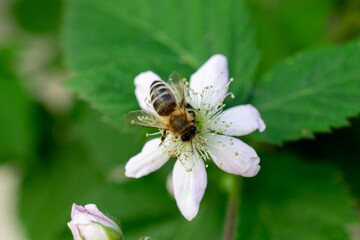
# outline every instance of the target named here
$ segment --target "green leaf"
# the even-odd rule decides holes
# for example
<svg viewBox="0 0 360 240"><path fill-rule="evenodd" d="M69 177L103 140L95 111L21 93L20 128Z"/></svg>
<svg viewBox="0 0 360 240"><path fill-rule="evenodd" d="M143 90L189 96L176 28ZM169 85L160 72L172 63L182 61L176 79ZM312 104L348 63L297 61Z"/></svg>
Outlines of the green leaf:
<svg viewBox="0 0 360 240"><path fill-rule="evenodd" d="M11 49L0 49L0 103L1 101L0 110L0 161L13 160L23 160L30 157L33 152L35 143L34 142L35 129L33 121L33 107L32 103L23 87L20 83L19 79L14 74L12 63L14 51Z"/></svg>
<svg viewBox="0 0 360 240"><path fill-rule="evenodd" d="M293 155L272 153L264 156L263 157L262 169L257 177L247 180L245 183L243 195L243 203L240 209L240 221L237 233L237 239L291 239L296 240L349 239L349 227L358 223L354 204L343 184L340 172L332 165L301 161Z"/></svg>
<svg viewBox="0 0 360 240"><path fill-rule="evenodd" d="M121 116L131 110L139 108L134 95L133 78L141 72L152 70L165 79L175 70L188 77L213 54L222 53L228 57L231 76L235 77L236 81L232 85L232 90L240 99L245 99L249 93L253 78L259 59L259 54L254 44L254 31L250 23L246 9L242 1L215 1L189 0L177 2L163 0L149 1L142 0L128 1L112 0L101 2L94 0L73 0L66 3L66 11L64 33L64 42L65 56L67 63L76 73L76 77L68 82L68 86L97 108L104 112L106 118L119 127L124 128Z"/></svg>
<svg viewBox="0 0 360 240"><path fill-rule="evenodd" d="M265 133L254 135L258 139L277 144L279 144L283 141L296 140L300 138L312 138L314 132L329 132L331 127L339 127L348 124L347 117L353 116L360 112L360 68L357 66L360 61L360 42L353 42L353 43L342 45L335 47L326 47L306 53L300 53L279 63L273 70L262 78L257 85L254 92L253 105L258 108L267 126Z"/></svg>
<svg viewBox="0 0 360 240"><path fill-rule="evenodd" d="M129 126L123 119L124 114L134 109L139 108L134 93L133 79L127 81L124 79L130 79L131 75L124 73L116 67L107 67L80 74L65 83L76 92L80 93L80 97L90 102L92 106L102 111L105 116L105 120L120 129L126 130Z"/></svg>

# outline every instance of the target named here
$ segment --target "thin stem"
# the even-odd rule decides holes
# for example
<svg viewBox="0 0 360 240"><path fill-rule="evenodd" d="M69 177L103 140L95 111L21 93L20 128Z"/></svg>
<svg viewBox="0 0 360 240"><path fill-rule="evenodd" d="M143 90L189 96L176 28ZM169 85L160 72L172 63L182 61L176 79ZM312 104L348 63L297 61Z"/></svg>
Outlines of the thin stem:
<svg viewBox="0 0 360 240"><path fill-rule="evenodd" d="M238 213L239 207L241 203L242 183L242 178L237 176L233 176L232 180L231 189L230 187L226 216L225 223L225 227L223 236L222 240L234 240L235 238L235 234L236 226L238 222L238 218L239 214Z"/></svg>

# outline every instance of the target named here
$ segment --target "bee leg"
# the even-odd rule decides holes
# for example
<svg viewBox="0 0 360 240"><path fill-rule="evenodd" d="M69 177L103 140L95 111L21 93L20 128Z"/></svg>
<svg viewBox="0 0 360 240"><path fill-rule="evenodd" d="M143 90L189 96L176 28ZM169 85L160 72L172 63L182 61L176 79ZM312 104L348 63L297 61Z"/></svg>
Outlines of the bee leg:
<svg viewBox="0 0 360 240"><path fill-rule="evenodd" d="M195 109L188 103L184 106L189 109Z"/></svg>
<svg viewBox="0 0 360 240"><path fill-rule="evenodd" d="M185 103L185 99L183 97L180 103L180 108L186 107ZM184 107L184 105L185 105L185 106Z"/></svg>
<svg viewBox="0 0 360 240"><path fill-rule="evenodd" d="M161 141L160 145L163 143L166 138L167 134L166 130L163 130L162 137L161 136Z"/></svg>

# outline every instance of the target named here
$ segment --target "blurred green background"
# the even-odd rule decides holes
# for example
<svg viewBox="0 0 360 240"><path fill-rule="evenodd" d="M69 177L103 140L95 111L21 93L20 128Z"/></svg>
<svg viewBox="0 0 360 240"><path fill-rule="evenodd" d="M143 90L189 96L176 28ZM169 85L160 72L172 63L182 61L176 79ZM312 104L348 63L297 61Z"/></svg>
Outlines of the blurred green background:
<svg viewBox="0 0 360 240"><path fill-rule="evenodd" d="M137 239L142 236L151 236L155 239L222 239L226 221L226 211L233 179L212 165L208 169L208 186L197 217L190 224L180 214L173 198L166 188L166 182L174 161L170 161L161 169L155 173L137 180L127 179L124 175L124 166L128 159L140 151L146 139L143 133L135 129L125 132L107 123L117 121L121 125L126 124L107 115L107 120L87 102L92 100L82 101L65 86L64 81L78 76L78 71L90 71L86 76L98 76L90 70L103 61L129 54L133 50L147 44L145 39L138 42L139 33L130 31L125 26L137 23L137 14L159 15L176 10L159 0L153 7L140 5L128 12L128 21L118 21L95 14L100 5L108 5L99 1L95 4L83 5L81 0L0 0L0 227L1 239L12 240L73 239L66 224L70 219L71 204L96 203L101 211L118 218L121 222L126 239ZM280 146L257 142L250 138L246 139L257 151L261 159L262 171L253 179L244 179L241 196L236 198L235 239L360 239L359 211L360 183L360 117L351 114L350 124L332 129L330 133L318 133L311 139L286 142ZM253 79L259 79L279 61L301 51L310 51L319 47L347 42L360 37L360 0L246 0L245 4L251 24L254 28L259 64ZM129 61L125 68L115 66L111 76L120 68L129 79L135 77L135 73L152 69L164 74L168 72L154 66L161 64L170 72L180 69L187 77L193 72L192 68L173 66L168 62L161 62L165 50L156 47L146 50L147 60L140 56L118 61ZM226 3L202 2L206 7L197 7L204 12L214 4L215 14L209 17L216 24L219 19L237 14L237 8L221 8ZM126 46L119 50L119 56L110 56L102 50L113 46L104 45L95 50L89 48L98 38L105 38L115 46ZM134 94L131 100L118 98L129 109L137 109ZM195 7L193 12L180 12L184 18L196 17ZM125 32L112 40L112 29L118 29ZM134 87L132 81L122 83L133 92ZM166 29L168 23L159 16L159 24ZM208 41L222 37L208 34ZM171 29L176 34L182 35L183 29ZM104 29L95 34L90 29ZM155 62L153 66L147 66L146 61ZM188 29L196 34L200 29ZM251 94L241 100L251 99ZM164 9L155 9L159 4ZM77 18L84 21L82 26Z"/></svg>

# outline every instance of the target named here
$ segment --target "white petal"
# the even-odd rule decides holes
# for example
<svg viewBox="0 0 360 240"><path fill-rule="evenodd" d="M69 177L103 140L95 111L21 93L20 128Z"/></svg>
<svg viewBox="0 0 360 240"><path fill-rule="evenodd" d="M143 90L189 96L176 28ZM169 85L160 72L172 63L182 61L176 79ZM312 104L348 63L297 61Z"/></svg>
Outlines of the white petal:
<svg viewBox="0 0 360 240"><path fill-rule="evenodd" d="M93 223L91 224L87 224L79 225L77 226L84 240L108 240L109 238L107 234L104 230L104 228L99 224Z"/></svg>
<svg viewBox="0 0 360 240"><path fill-rule="evenodd" d="M76 225L71 222L70 223L69 221L68 226L70 229L72 233L74 240L82 240L81 236L80 235L79 229L78 229L77 225Z"/></svg>
<svg viewBox="0 0 360 240"><path fill-rule="evenodd" d="M113 228L117 228L117 224L115 223L109 218L100 211L98 209L96 205L94 204L88 204L84 206L88 214L92 216L95 221L105 226L111 227Z"/></svg>
<svg viewBox="0 0 360 240"><path fill-rule="evenodd" d="M203 161L199 157L197 153L191 157L186 160L181 160L187 162L184 167L179 159L176 162L173 171L174 195L179 209L185 218L190 221L197 215L199 208L200 202L204 194L207 184L207 178L205 166Z"/></svg>
<svg viewBox="0 0 360 240"><path fill-rule="evenodd" d="M141 73L140 74L136 76L134 80L135 86L135 94L139 104L142 109L146 111L151 113L155 113L155 111L153 108L151 103L149 103L150 97L150 87L152 83L156 80L161 80L161 78L156 74L150 71L145 72Z"/></svg>
<svg viewBox="0 0 360 240"><path fill-rule="evenodd" d="M214 122L214 130L221 132L227 135L237 136L241 136L246 135L258 129L262 133L266 127L263 120L262 120L258 111L256 108L249 104L245 105L241 105L233 107L223 112L223 115L221 115L220 119L214 119L213 122L217 121L216 125Z"/></svg>
<svg viewBox="0 0 360 240"><path fill-rule="evenodd" d="M222 55L218 54L214 55L206 62L191 76L190 81L190 88L192 89L197 93L202 93L205 87L212 87L207 91L211 91L206 94L204 101L212 106L215 106L217 102L218 102L224 98L227 92L227 87L229 80L228 66L226 57Z"/></svg>
<svg viewBox="0 0 360 240"><path fill-rule="evenodd" d="M217 166L226 172L247 177L251 177L256 175L260 169L259 162L260 160L256 153L254 149L240 140L239 139L221 135L216 135L214 136L210 135L207 136L208 140L207 147L210 155Z"/></svg>
<svg viewBox="0 0 360 240"><path fill-rule="evenodd" d="M125 175L128 177L139 178L159 169L163 165L167 162L170 157L162 152L159 147L159 145L161 142L160 138L156 138L158 139L153 139L146 142L141 152L130 159L127 163L125 167Z"/></svg>

